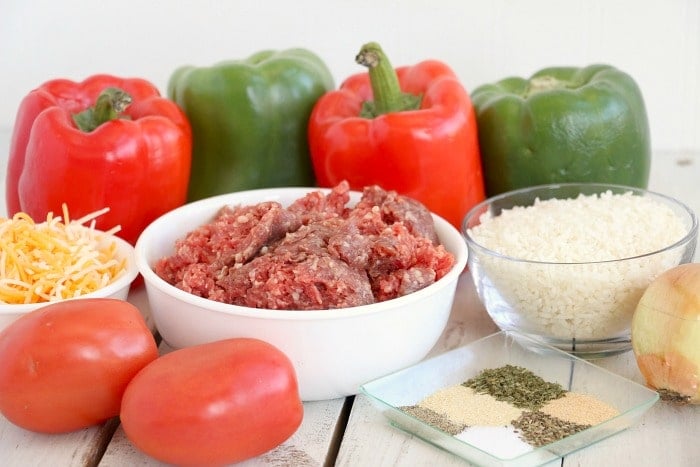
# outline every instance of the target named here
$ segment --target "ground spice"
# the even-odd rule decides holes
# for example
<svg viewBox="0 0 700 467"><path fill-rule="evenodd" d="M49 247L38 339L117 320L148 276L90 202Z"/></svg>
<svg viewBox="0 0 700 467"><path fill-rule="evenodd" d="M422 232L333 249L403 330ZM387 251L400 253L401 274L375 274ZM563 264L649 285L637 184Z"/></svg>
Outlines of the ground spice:
<svg viewBox="0 0 700 467"><path fill-rule="evenodd" d="M487 394L479 394L469 387L458 384L440 390L423 399L418 405L444 415L454 422L468 426L499 426L508 425L510 421L520 416L523 411L506 402L500 401Z"/></svg>
<svg viewBox="0 0 700 467"><path fill-rule="evenodd" d="M540 410L544 413L568 422L584 425L596 425L619 415L619 411L613 407L588 394L573 392L568 392L561 398L547 402Z"/></svg>
<svg viewBox="0 0 700 467"><path fill-rule="evenodd" d="M477 392L489 394L498 400L508 402L518 408L536 410L543 406L547 402L562 397L566 392L561 385L546 381L525 368L509 364L498 368L484 370L475 377L466 381L462 384L473 389Z"/></svg>
<svg viewBox="0 0 700 467"><path fill-rule="evenodd" d="M520 438L529 444L535 447L540 447L574 434L590 427L590 425L582 425L565 421L540 411L526 411L517 419L512 421L512 425L518 430Z"/></svg>
<svg viewBox="0 0 700 467"><path fill-rule="evenodd" d="M465 425L456 423L452 421L446 416L424 407L416 405L398 407L400 410L444 432L454 436L463 431L466 427Z"/></svg>

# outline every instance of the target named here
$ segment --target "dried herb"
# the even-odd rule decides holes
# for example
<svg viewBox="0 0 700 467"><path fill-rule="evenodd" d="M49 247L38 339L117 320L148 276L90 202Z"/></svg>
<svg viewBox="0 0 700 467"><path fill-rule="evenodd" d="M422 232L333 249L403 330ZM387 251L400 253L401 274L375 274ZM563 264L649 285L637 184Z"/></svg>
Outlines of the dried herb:
<svg viewBox="0 0 700 467"><path fill-rule="evenodd" d="M422 407L419 405L412 405L399 407L400 410L440 430L451 435L456 435L465 429L466 425L455 423L450 420L447 416L438 413L432 410Z"/></svg>
<svg viewBox="0 0 700 467"><path fill-rule="evenodd" d="M519 418L510 422L518 431L522 440L535 447L540 447L551 443L581 431L590 427L592 425L582 425L562 420L539 411L525 411Z"/></svg>
<svg viewBox="0 0 700 467"><path fill-rule="evenodd" d="M479 393L486 393L498 400L508 402L518 408L536 410L543 406L548 401L562 397L566 392L559 384L546 381L529 370L515 365L506 365L496 368L483 370L477 376L461 383Z"/></svg>

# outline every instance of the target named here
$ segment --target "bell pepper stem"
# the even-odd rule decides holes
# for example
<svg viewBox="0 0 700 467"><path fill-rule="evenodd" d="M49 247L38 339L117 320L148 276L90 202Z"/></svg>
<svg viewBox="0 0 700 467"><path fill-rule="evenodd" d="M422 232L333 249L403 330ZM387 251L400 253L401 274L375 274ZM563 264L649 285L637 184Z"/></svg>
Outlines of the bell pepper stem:
<svg viewBox="0 0 700 467"><path fill-rule="evenodd" d="M356 62L368 68L369 76L373 93L374 101L364 101L360 116L367 118L373 118L386 113L420 109L422 97L401 91L397 73L378 43L371 42L363 45L356 57Z"/></svg>
<svg viewBox="0 0 700 467"><path fill-rule="evenodd" d="M94 130L102 124L108 121L120 118L130 118L122 113L131 104L132 100L131 96L123 90L115 87L109 87L104 89L98 97L94 106L72 115L73 120L78 128L84 132L90 132Z"/></svg>

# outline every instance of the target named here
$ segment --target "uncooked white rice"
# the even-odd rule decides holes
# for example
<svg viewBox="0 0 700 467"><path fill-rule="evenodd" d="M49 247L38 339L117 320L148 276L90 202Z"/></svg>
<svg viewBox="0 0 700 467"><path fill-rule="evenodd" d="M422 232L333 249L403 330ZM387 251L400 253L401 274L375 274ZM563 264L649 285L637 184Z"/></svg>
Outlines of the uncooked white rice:
<svg viewBox="0 0 700 467"><path fill-rule="evenodd" d="M679 263L683 250L675 249L655 255L633 258L662 249L682 239L689 231L682 218L669 207L650 197L606 192L599 195L581 195L574 199L538 200L531 206L503 210L496 218L487 213L481 216L479 224L468 231L474 242L509 258L472 251L471 268L481 269L476 289L492 304L490 313L498 315L497 321L520 330L561 339L600 339L616 337L628 331L631 316L644 290L657 275ZM630 257L625 261L604 262Z"/></svg>

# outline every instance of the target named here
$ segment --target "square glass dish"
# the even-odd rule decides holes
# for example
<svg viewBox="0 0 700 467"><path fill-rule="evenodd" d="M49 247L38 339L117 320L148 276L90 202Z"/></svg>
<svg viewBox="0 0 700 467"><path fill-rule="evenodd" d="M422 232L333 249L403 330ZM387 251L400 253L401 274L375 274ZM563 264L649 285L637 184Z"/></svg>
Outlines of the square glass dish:
<svg viewBox="0 0 700 467"><path fill-rule="evenodd" d="M394 426L478 465L491 466L529 466L542 465L611 436L633 425L659 398L656 392L577 357L518 333L510 331L501 331L464 346L423 361L413 366L362 385L361 390ZM566 391L588 395L616 410L618 415L538 448L524 442L512 426L471 427L459 434L438 428L436 423L429 423L402 408L413 407L443 389L458 385L480 374L484 370L511 365L525 368L549 383L557 383Z"/></svg>

